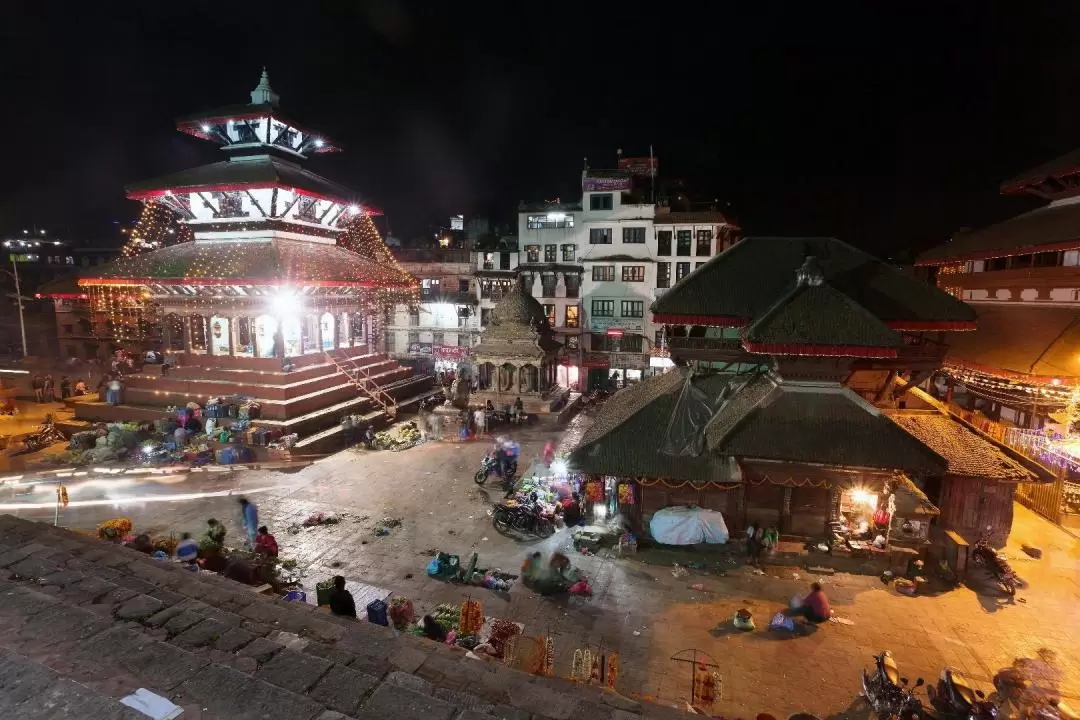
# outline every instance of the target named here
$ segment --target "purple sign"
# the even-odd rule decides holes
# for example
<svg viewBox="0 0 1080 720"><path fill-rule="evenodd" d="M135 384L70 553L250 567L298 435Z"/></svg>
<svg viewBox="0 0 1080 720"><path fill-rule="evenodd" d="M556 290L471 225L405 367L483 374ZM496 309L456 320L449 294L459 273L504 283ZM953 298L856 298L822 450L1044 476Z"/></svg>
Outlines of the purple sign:
<svg viewBox="0 0 1080 720"><path fill-rule="evenodd" d="M623 176L595 177L585 176L582 181L582 191L589 192L627 191L631 189L631 179L629 175Z"/></svg>

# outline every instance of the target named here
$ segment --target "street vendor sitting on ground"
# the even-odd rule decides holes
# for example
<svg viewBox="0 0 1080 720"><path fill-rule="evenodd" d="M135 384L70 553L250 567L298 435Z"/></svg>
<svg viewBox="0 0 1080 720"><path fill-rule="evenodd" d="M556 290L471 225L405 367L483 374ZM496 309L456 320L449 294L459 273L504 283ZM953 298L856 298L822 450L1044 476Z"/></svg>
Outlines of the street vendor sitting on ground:
<svg viewBox="0 0 1080 720"><path fill-rule="evenodd" d="M264 525L258 528L254 546L255 553L263 555L268 558L277 558L279 553L279 548L274 536L270 534L267 527Z"/></svg>
<svg viewBox="0 0 1080 720"><path fill-rule="evenodd" d="M226 527L214 518L210 518L207 522L208 527L201 538L198 545L200 551L215 550L220 550L223 546L226 533Z"/></svg>
<svg viewBox="0 0 1080 720"><path fill-rule="evenodd" d="M792 616L802 616L812 623L822 623L828 621L831 616L831 608L819 582L814 582L811 586L811 592L802 599L801 607L789 609L788 614Z"/></svg>
<svg viewBox="0 0 1080 720"><path fill-rule="evenodd" d="M330 594L329 603L330 610L333 614L338 616L356 618L357 616L354 599L350 592L345 588L346 584L345 577L338 575L333 578L334 587Z"/></svg>
<svg viewBox="0 0 1080 720"><path fill-rule="evenodd" d="M575 527L581 523L583 516L580 497L577 492L572 492L572 498L562 501L562 515L565 525L569 528Z"/></svg>
<svg viewBox="0 0 1080 720"><path fill-rule="evenodd" d="M177 545L175 551L176 559L181 562L192 563L197 559L198 551L198 544L192 537L190 533L186 532L182 534L180 542Z"/></svg>

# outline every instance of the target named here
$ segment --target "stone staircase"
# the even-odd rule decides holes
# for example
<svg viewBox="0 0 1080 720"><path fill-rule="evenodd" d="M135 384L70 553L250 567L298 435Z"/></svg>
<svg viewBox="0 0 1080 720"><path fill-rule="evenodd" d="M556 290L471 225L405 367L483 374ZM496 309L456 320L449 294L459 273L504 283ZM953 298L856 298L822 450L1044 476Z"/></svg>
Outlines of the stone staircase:
<svg viewBox="0 0 1080 720"><path fill-rule="evenodd" d="M0 516L0 718L134 720L146 717L117 702L140 687L165 696L184 709L183 720L371 720L391 718L398 720L619 720L680 718L681 712L553 678L525 675L497 662L472 660L459 649L396 634L382 627L335 617L302 603L291 603L255 593L250 588L212 574L194 573L125 548L10 516Z"/></svg>
<svg viewBox="0 0 1080 720"><path fill-rule="evenodd" d="M340 419L345 414L357 414L378 425L393 417L398 409L404 409L437 392L431 375L413 375L412 370L379 353L368 352L364 347L296 358L294 368L287 373L282 369L280 360L246 358L241 366L236 359L201 356L177 367L167 375L160 375L160 366L148 365L140 372L125 376L124 404L110 406L102 402L72 402L76 420L116 422L127 421L151 421L161 418L165 407L183 405L193 401L202 404L210 397L241 395L253 398L260 404L260 417L254 424L282 429L286 433L298 433L305 452L319 452L335 448L340 441Z"/></svg>

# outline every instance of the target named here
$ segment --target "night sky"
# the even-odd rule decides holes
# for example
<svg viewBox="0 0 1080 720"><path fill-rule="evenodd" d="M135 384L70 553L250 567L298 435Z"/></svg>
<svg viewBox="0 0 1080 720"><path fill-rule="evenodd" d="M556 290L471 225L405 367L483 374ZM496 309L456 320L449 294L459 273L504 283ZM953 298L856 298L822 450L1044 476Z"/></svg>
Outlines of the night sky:
<svg viewBox="0 0 1080 720"><path fill-rule="evenodd" d="M393 234L410 238L460 212L513 221L518 201L576 197L583 157L594 167L611 167L617 150L640 156L653 144L664 175L684 178L706 198L717 197L749 234L827 234L881 254L938 244L959 227L990 223L1032 206L1033 202L997 196L1000 181L1080 145L1080 2L715 2L697 3L352 1L148 2L95 3L8 2L0 28L5 170L0 176L0 233L35 223L75 241L109 242L139 211L123 194L123 185L222 158L214 146L174 131L174 117L246 100L264 63L286 113L334 138L346 152L310 160L307 167L356 189L366 201L384 208Z"/></svg>

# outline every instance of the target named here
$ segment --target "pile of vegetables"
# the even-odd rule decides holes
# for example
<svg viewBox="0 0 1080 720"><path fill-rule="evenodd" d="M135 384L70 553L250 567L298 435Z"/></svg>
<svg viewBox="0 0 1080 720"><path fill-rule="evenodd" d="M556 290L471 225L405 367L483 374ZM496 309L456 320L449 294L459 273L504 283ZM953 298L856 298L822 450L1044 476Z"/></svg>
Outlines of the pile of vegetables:
<svg viewBox="0 0 1080 720"><path fill-rule="evenodd" d="M434 619L447 631L454 630L458 632L461 628L462 609L452 604L444 603L435 607L431 614Z"/></svg>
<svg viewBox="0 0 1080 720"><path fill-rule="evenodd" d="M412 423L376 433L374 439L374 446L379 449L388 450L403 449L414 445L420 442L421 438L420 432Z"/></svg>

